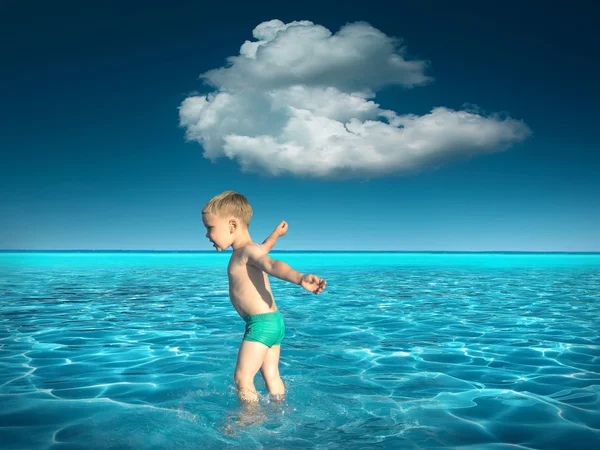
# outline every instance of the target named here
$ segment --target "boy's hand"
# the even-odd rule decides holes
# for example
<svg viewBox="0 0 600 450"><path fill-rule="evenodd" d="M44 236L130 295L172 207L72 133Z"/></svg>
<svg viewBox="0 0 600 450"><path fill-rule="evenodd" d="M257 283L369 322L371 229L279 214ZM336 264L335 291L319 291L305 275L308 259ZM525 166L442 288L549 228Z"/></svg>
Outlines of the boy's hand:
<svg viewBox="0 0 600 450"><path fill-rule="evenodd" d="M321 293L326 287L326 281L312 274L307 274L302 276L300 284L303 288L317 295Z"/></svg>
<svg viewBox="0 0 600 450"><path fill-rule="evenodd" d="M275 228L275 229L273 233L280 237L286 234L288 229L288 225L287 222L283 221Z"/></svg>

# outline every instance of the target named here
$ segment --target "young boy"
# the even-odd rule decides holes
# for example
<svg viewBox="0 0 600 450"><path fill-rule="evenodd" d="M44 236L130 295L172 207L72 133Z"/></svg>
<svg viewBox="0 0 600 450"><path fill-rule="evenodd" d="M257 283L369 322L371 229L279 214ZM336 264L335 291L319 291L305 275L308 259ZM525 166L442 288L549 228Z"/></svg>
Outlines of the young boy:
<svg viewBox="0 0 600 450"><path fill-rule="evenodd" d="M272 259L267 254L276 242L277 238L287 232L287 225L283 221L261 246L252 241L248 228L253 211L246 197L233 191L227 191L212 198L202 210L202 219L207 231L206 235L217 251L222 251L232 246L234 250L228 265L229 290L231 302L236 310L246 323L246 330L239 350L234 378L238 391L238 397L242 402L257 403L258 399L254 384L254 376L260 370L270 394L278 400L283 398L285 391L279 372L280 345L284 335L285 328L283 318L276 305L270 286L267 274L298 285L315 294L319 294L326 288L326 281L314 275L297 272L284 262Z"/></svg>

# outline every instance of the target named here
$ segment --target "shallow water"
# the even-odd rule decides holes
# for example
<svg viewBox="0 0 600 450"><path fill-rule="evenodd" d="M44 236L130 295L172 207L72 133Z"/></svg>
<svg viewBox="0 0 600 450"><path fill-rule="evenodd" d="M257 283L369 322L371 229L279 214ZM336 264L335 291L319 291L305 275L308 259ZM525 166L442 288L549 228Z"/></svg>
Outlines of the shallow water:
<svg viewBox="0 0 600 450"><path fill-rule="evenodd" d="M282 346L281 374L289 394L282 404L270 402L259 375L255 383L263 395L259 410L246 414L239 408L232 377L244 323L229 304L225 269L228 255L207 253L0 253L0 447L4 449L81 449L294 448L485 449L522 448L553 449L600 449L600 255L349 253L272 253L300 271L313 272L328 279L328 289L319 297L272 278L272 289L286 321L286 337Z"/></svg>

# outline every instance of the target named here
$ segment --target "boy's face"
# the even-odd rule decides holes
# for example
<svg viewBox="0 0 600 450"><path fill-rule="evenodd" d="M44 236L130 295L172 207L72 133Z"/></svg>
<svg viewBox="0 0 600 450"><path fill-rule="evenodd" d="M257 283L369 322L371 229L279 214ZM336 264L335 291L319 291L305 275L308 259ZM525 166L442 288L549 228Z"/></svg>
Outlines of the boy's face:
<svg viewBox="0 0 600 450"><path fill-rule="evenodd" d="M202 213L202 219L207 231L206 236L211 242L217 251L223 251L232 245L234 236L230 228L230 221L226 218L217 215Z"/></svg>

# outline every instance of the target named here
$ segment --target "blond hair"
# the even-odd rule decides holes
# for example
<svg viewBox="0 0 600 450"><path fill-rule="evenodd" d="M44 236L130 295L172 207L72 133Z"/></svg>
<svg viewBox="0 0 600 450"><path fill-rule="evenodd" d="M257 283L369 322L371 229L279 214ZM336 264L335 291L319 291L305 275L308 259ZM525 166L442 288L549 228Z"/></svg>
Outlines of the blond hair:
<svg viewBox="0 0 600 450"><path fill-rule="evenodd" d="M245 196L234 191L227 191L215 196L206 204L202 210L202 213L211 214L222 216L233 216L239 218L248 228L253 212L251 205Z"/></svg>

